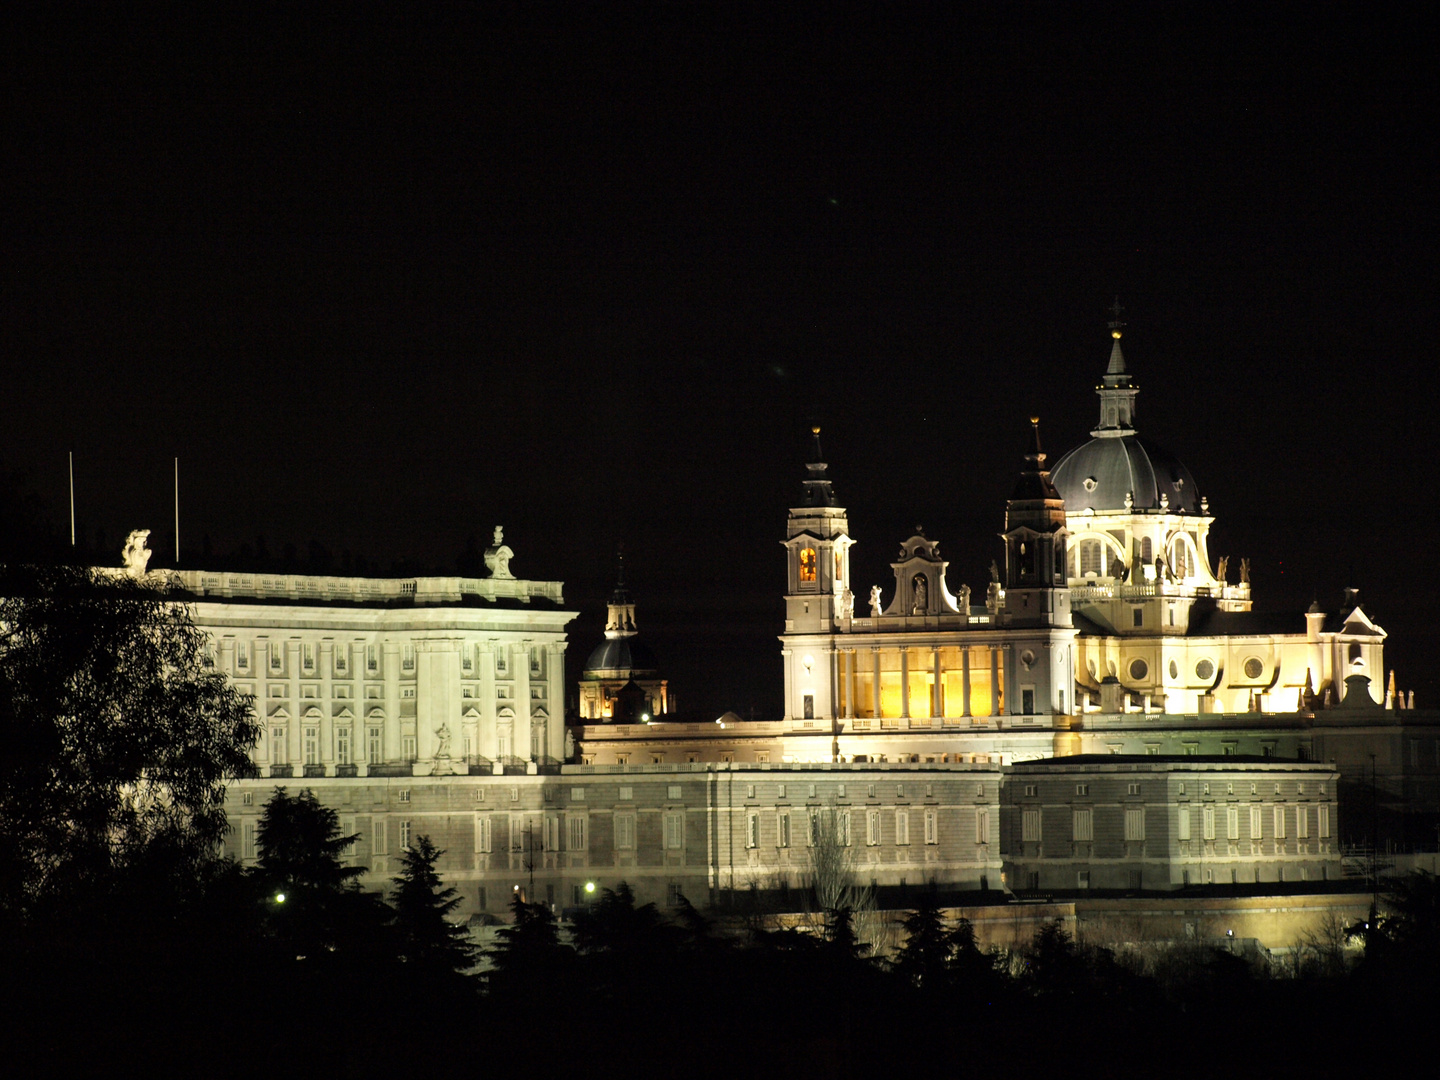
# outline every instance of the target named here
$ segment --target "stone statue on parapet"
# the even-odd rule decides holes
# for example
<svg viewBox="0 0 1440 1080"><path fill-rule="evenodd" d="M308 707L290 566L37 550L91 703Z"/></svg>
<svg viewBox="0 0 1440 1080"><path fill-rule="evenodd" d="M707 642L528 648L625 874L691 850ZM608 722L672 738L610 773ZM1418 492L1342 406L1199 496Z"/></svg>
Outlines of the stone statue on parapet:
<svg viewBox="0 0 1440 1080"><path fill-rule="evenodd" d="M1221 583L1226 583L1226 579L1228 567L1228 556L1222 556L1219 561L1216 576Z"/></svg>
<svg viewBox="0 0 1440 1080"><path fill-rule="evenodd" d="M873 585L870 591L870 612L871 618L879 618L882 609L881 592L879 585Z"/></svg>
<svg viewBox="0 0 1440 1080"><path fill-rule="evenodd" d="M1250 562L1248 558L1242 558L1240 564L1240 578L1242 584L1250 584Z"/></svg>
<svg viewBox="0 0 1440 1080"><path fill-rule="evenodd" d="M997 561L993 559L990 565L990 577L992 583L999 583L1000 579L1000 572Z"/></svg>
<svg viewBox="0 0 1440 1080"><path fill-rule="evenodd" d="M153 553L145 546L151 530L133 530L129 535L122 551L122 559L125 572L133 578L140 579L146 575L148 561Z"/></svg>
<svg viewBox="0 0 1440 1080"><path fill-rule="evenodd" d="M484 551L484 562L492 578L499 579L513 579L514 575L510 571L508 565L513 556L513 551L503 543L503 527L498 526L494 529L492 545Z"/></svg>
<svg viewBox="0 0 1440 1080"><path fill-rule="evenodd" d="M853 618L855 598L851 589L847 586L842 592L840 602L840 613L842 618L847 619Z"/></svg>
<svg viewBox="0 0 1440 1080"><path fill-rule="evenodd" d="M968 584L962 584L959 589L958 602L958 608L961 613L968 616L970 607L971 589Z"/></svg>

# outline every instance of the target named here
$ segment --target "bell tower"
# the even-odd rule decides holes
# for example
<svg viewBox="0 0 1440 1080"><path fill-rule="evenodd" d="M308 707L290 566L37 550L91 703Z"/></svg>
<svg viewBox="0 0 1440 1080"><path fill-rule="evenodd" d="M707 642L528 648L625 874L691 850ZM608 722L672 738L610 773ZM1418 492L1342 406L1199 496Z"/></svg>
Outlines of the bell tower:
<svg viewBox="0 0 1440 1080"><path fill-rule="evenodd" d="M1066 578L1068 530L1064 503L1050 478L1040 441L1038 417L1032 417L1032 445L1011 499L1007 501L1004 538L1006 548L1005 575L1006 608L1011 626L1072 626L1069 591Z"/></svg>
<svg viewBox="0 0 1440 1080"><path fill-rule="evenodd" d="M784 542L787 554L786 632L829 632L839 618L848 614L853 607L850 577L848 523L845 509L836 503L820 444L820 427L812 427L812 452L807 462L801 505L790 508L787 524L787 538Z"/></svg>

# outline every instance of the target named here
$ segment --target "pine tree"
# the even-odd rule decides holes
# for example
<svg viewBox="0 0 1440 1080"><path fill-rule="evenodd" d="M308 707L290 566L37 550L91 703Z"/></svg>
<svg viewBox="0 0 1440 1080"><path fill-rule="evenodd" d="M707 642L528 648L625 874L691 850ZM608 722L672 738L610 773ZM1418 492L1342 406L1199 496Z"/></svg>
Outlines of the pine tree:
<svg viewBox="0 0 1440 1080"><path fill-rule="evenodd" d="M949 980L951 957L955 947L955 943L930 895L924 894L916 908L903 922L907 937L894 963L895 971L911 984L927 991L937 990Z"/></svg>
<svg viewBox="0 0 1440 1080"><path fill-rule="evenodd" d="M454 887L444 887L434 866L444 851L435 848L429 837L422 835L404 852L400 873L393 879L395 887L392 897L395 927L399 933L401 952L407 961L434 969L462 971L474 962L474 951L465 929L447 918L461 902Z"/></svg>

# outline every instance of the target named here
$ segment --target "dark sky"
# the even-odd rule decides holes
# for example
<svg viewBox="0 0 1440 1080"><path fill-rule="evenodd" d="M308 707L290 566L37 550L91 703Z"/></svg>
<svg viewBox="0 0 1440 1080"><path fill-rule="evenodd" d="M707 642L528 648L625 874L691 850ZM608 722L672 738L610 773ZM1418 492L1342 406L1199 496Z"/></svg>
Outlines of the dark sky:
<svg viewBox="0 0 1440 1080"><path fill-rule="evenodd" d="M820 422L838 494L849 508L857 582L890 582L889 558L917 523L944 545L952 587L983 584L1033 411L1055 456L1086 437L1109 344L1105 307L1120 295L1143 435L1180 453L1217 514L1212 553L1251 557L1259 608L1297 610L1358 584L1405 686L1440 705L1433 608L1437 189L1435 37L1400 16L1324 4L1261 21L1248 6L1167 5L1163 19L1115 5L954 6L779 15L767 7L656 4L601 16L596 8L432 4L251 7L231 18L70 12L5 27L0 212L0 461L22 472L64 523L66 451L74 450L80 527L116 551L129 528L152 527L157 566L172 561L171 458L181 457L182 565L198 566L203 535L219 558L263 537L272 554L292 545L452 571L469 541L503 523L518 575L565 580L568 603L584 612L571 637L572 672L597 640L617 542L624 541L641 624L685 708L779 709L783 518L799 492L808 423Z"/></svg>

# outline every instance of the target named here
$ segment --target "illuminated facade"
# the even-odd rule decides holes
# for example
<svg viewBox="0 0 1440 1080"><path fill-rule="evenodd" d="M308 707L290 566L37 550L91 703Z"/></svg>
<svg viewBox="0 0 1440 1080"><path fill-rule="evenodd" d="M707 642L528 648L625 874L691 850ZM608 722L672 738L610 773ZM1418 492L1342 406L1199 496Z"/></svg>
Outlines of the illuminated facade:
<svg viewBox="0 0 1440 1080"><path fill-rule="evenodd" d="M634 599L623 581L623 561L621 572L608 604L605 640L590 655L581 673L579 683L579 712L582 719L606 721L642 721L674 711L667 680L660 678L656 661L646 645L638 640Z"/></svg>
<svg viewBox="0 0 1440 1080"><path fill-rule="evenodd" d="M386 579L180 571L164 572L190 604L195 623L212 636L212 661L243 693L252 694L265 731L252 756L263 778L461 774L507 766L558 765L567 753L563 720L565 629L576 613L563 610L562 583L519 580L508 573L509 550L497 539L491 577Z"/></svg>

